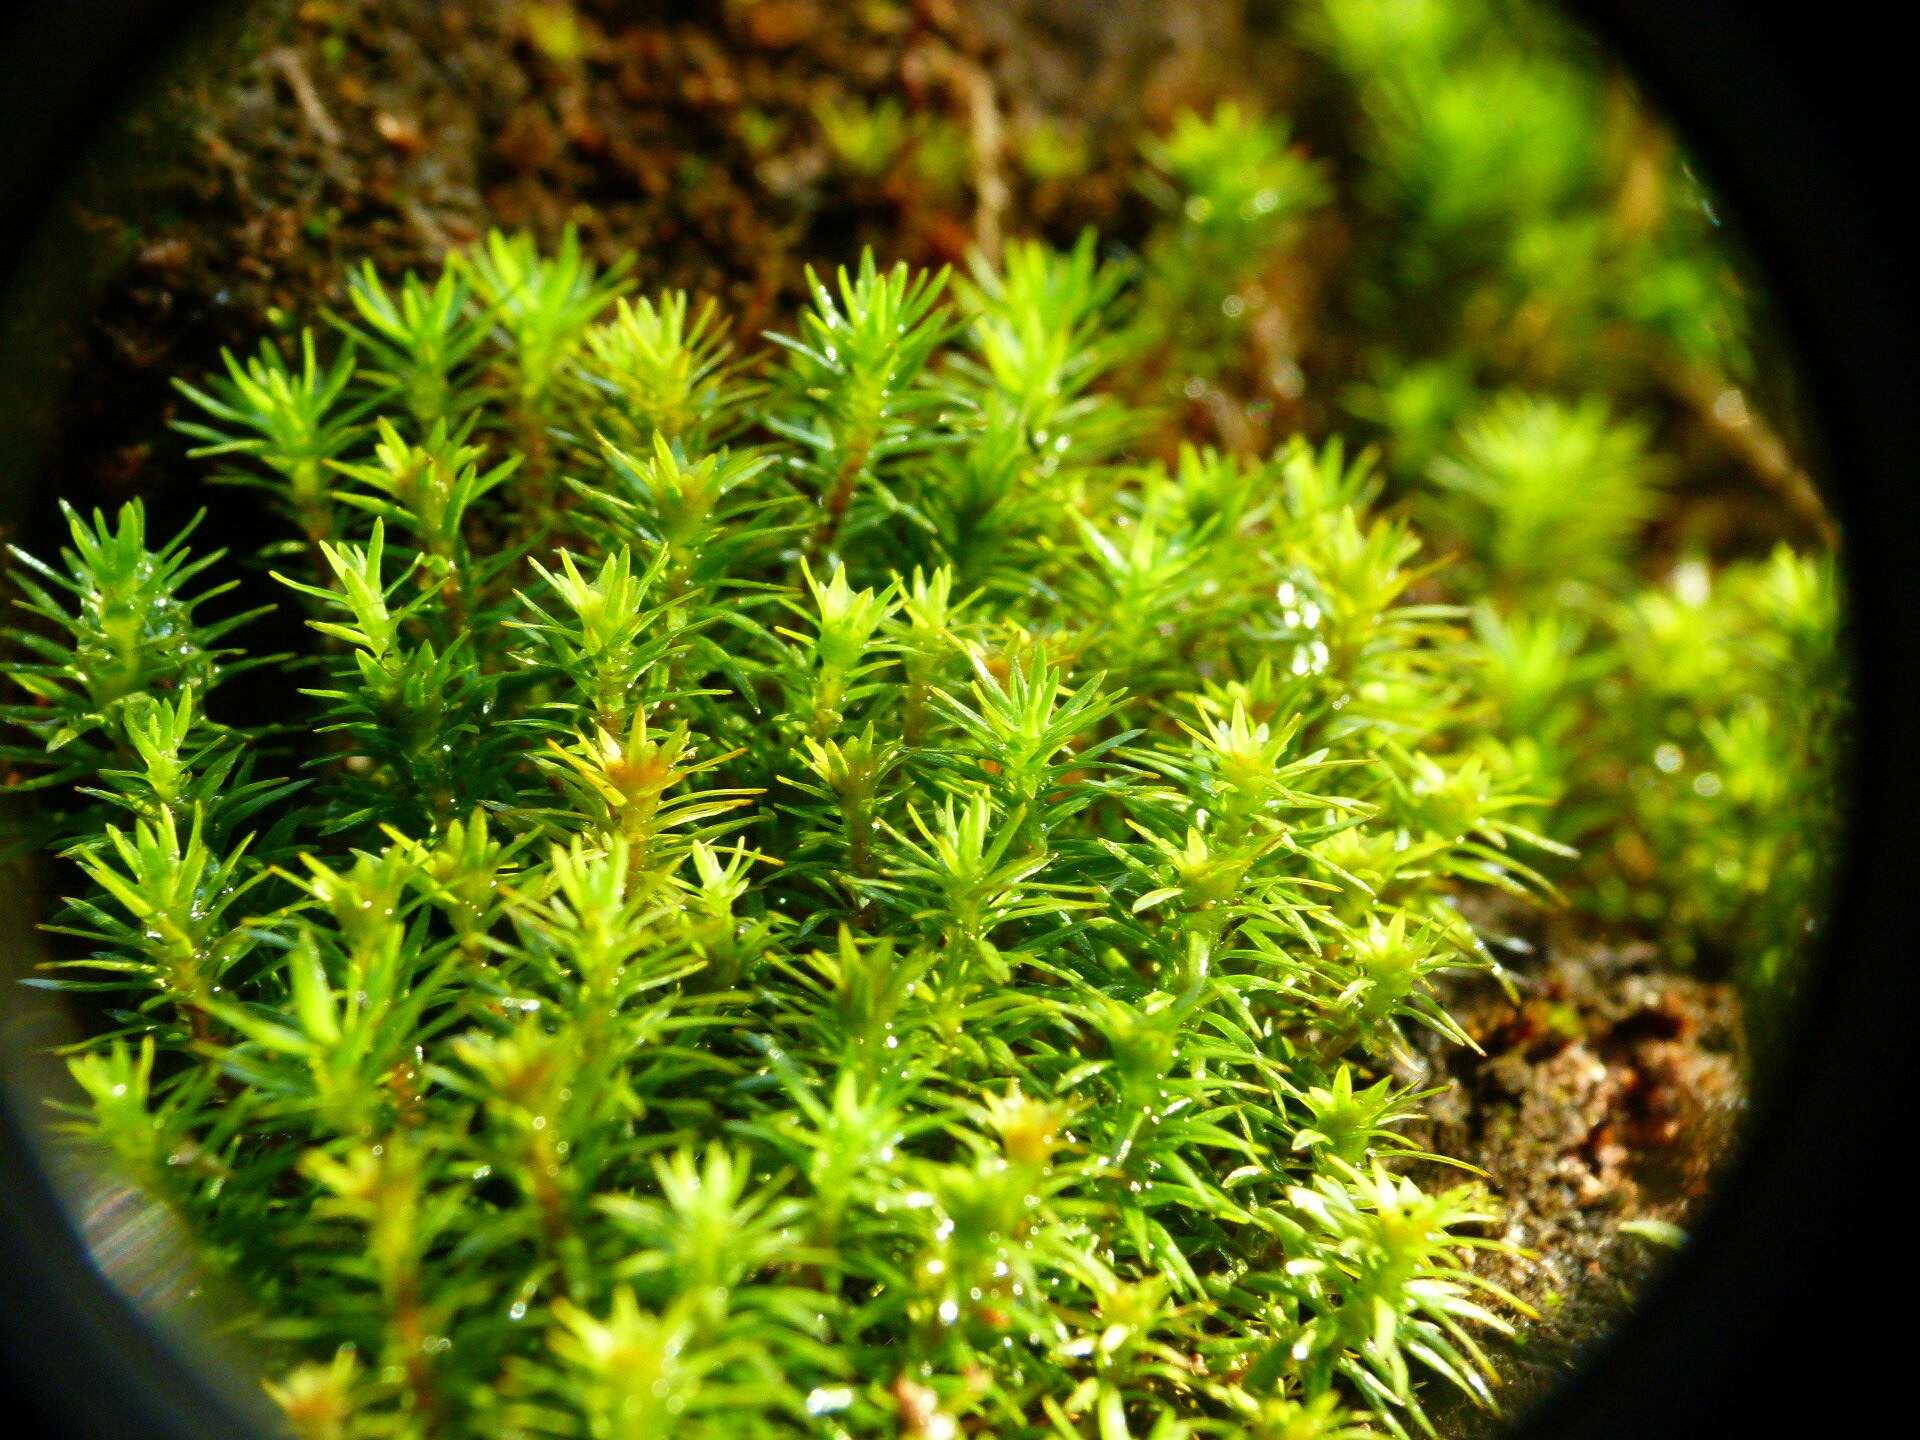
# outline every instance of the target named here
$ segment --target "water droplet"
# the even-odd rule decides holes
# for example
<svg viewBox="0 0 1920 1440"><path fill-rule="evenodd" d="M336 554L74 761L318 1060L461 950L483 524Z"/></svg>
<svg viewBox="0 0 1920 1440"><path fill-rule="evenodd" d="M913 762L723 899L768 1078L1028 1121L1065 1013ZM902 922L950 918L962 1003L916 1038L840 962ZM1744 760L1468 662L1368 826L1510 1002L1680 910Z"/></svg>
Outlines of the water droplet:
<svg viewBox="0 0 1920 1440"><path fill-rule="evenodd" d="M818 1387L811 1391L806 1398L805 1407L808 1414L816 1416L834 1413L846 1409L853 1403L854 1393L850 1387Z"/></svg>

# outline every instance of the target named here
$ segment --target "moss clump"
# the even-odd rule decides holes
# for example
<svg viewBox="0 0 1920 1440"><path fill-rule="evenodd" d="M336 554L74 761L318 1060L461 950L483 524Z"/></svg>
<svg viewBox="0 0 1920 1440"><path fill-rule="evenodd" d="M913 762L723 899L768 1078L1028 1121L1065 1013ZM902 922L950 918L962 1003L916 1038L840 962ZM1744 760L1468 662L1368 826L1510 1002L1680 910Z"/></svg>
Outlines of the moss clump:
<svg viewBox="0 0 1920 1440"><path fill-rule="evenodd" d="M1096 1414L1110 1431L1192 1411L1239 1423L1417 1423L1419 1373L1488 1393L1472 1330L1500 1327L1462 1263L1491 1212L1469 1187L1428 1195L1391 1172L1414 1097L1376 1074L1412 1024L1457 1033L1430 993L1435 975L1492 964L1454 902L1474 887L1542 894L1528 798L1486 750L1456 685L1467 638L1451 612L1407 600L1418 545L1404 521L1374 515L1368 465L1300 442L1263 461L1188 450L1172 468L1119 458L1138 419L1097 387L1128 356L1124 271L1026 244L948 298L946 278L873 265L814 283L815 305L773 357L733 357L680 295L613 305L616 281L498 236L434 281L355 281L364 361L261 358L190 394L210 418L189 431L271 482L320 565L278 578L308 611L314 652L267 662L315 708L296 734L216 719L243 657L195 617L202 560L148 550L140 507L74 527L63 566L29 566L42 664L16 666L49 780L85 782L56 822L90 884L65 921L91 951L72 963L129 1007L74 1072L95 1103L83 1118L258 1298L261 1336L315 1362L277 1387L295 1417L338 1413L343 1432L779 1433L825 1411L863 1428L894 1412L973 1417L1006 1435Z"/></svg>
<svg viewBox="0 0 1920 1440"><path fill-rule="evenodd" d="M21 557L8 762L47 796L37 837L73 863L57 983L105 995L107 1021L74 1061L73 1130L108 1148L247 1296L288 1422L302 1435L1249 1434L1334 1437L1420 1430L1433 1384L1491 1405L1493 1373L1477 1343L1525 1308L1471 1271L1496 1209L1476 1185L1421 1188L1404 1173L1419 1094L1393 1072L1414 1026L1465 1042L1434 992L1449 971L1497 971L1473 897L1555 902L1554 873L1617 914L1559 837L1588 832L1544 807L1580 793L1697 692L1588 641L1658 620L1624 558L1658 493L1645 435L1588 405L1507 401L1445 451L1433 513L1384 509L1372 458L1297 437L1264 454L1179 445L1159 404L1241 364L1248 296L1327 185L1269 122L1226 105L1149 150L1165 217L1138 265L1022 241L963 280L874 262L816 277L794 332L740 354L715 311L676 293L631 297L624 269L495 234L427 277L355 272L336 331L183 386L199 454L273 495L290 537L267 548L279 595L310 627L301 655L248 655L248 621L181 538L153 547L140 506L83 518L58 562ZM1832 628L1786 558L1762 587L1820 636ZM1658 711L1584 708L1581 686L1606 667ZM1664 872L1718 926L1717 859ZM1478 556L1439 580L1416 523L1465 537ZM1689 855L1700 817L1645 811L1648 845ZM1470 166L1429 218L1443 230L1479 215ZM1764 754L1815 795L1818 756ZM270 723L237 695L272 683L286 699ZM1517 566L1568 540L1576 565Z"/></svg>

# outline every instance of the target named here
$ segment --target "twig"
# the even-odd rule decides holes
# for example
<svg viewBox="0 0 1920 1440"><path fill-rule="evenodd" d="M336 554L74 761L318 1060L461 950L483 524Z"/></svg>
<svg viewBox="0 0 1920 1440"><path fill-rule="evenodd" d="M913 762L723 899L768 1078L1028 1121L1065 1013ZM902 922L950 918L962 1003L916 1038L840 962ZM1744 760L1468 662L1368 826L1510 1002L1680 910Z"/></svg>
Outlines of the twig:
<svg viewBox="0 0 1920 1440"><path fill-rule="evenodd" d="M1010 194L1001 167L1003 136L1000 114L991 77L985 69L960 56L953 57L953 72L967 102L972 154L972 175L975 194L974 241L986 261L997 265L1001 252L1003 220Z"/></svg>
<svg viewBox="0 0 1920 1440"><path fill-rule="evenodd" d="M457 248L455 240L435 216L415 199L408 197L401 201L400 208L407 221L428 243L435 252L445 254Z"/></svg>
<svg viewBox="0 0 1920 1440"><path fill-rule="evenodd" d="M1838 531L1813 480L1776 431L1747 402L1742 392L1721 376L1703 368L1672 365L1662 370L1669 389L1745 466L1778 499L1829 546L1838 545Z"/></svg>
<svg viewBox="0 0 1920 1440"><path fill-rule="evenodd" d="M342 142L342 134L323 105L299 56L291 48L282 47L270 52L267 58L284 78L308 126L328 148L338 148Z"/></svg>
<svg viewBox="0 0 1920 1440"><path fill-rule="evenodd" d="M1647 358L1670 394L1687 408L1778 499L1829 546L1838 545L1838 532L1813 480L1776 431L1747 402L1741 390L1709 367L1687 363L1655 347ZM1643 115L1628 89L1615 84L1609 99L1626 115L1635 135L1614 203L1614 218L1627 235L1644 240L1654 236L1665 222L1669 207L1665 181L1671 167L1671 138Z"/></svg>

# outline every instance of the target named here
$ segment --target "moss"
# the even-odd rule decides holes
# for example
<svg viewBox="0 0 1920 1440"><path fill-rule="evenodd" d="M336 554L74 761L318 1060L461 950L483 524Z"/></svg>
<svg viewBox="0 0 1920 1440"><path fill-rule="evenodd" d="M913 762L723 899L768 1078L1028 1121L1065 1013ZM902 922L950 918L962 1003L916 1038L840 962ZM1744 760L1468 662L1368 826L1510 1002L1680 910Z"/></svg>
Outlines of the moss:
<svg viewBox="0 0 1920 1440"><path fill-rule="evenodd" d="M1409 1358L1480 1394L1486 1384L1462 1326L1501 1329L1462 1263L1487 1212L1465 1189L1424 1194L1386 1170L1408 1097L1352 1078L1401 1049L1407 1024L1457 1033L1429 994L1433 976L1490 963L1451 903L1462 885L1531 886L1524 801L1463 748L1473 733L1444 669L1464 638L1448 619L1402 600L1415 545L1400 523L1370 515L1366 469L1298 445L1251 467L1197 456L1171 472L1116 460L1133 420L1095 387L1130 355L1120 272L1026 245L948 304L944 277L864 266L814 283L815 308L775 359L725 354L674 295L606 311L618 281L496 236L437 282L360 280L354 325L374 362L259 359L190 396L204 453L257 465L320 560L318 581L282 574L316 636L310 657L268 660L315 703L299 737L220 725L220 689L249 662L198 621L182 544L148 557L136 505L109 531L76 515L64 573L35 563L48 667L16 667L66 734L46 778L87 782L56 820L95 891L68 918L96 949L79 970L136 988L138 1046L107 1038L76 1073L102 1106L83 1121L209 1236L244 1225L241 1253L214 1251L261 1299L264 1333L323 1356L348 1343L368 1365L297 1371L276 1393L298 1412L329 1386L359 1426L532 1428L556 1405L599 1432L665 1394L686 1423L781 1429L838 1386L857 1417L894 1409L893 1373L927 1375L938 1406L1008 1428L1070 1413L1258 1415L1273 1395L1334 1396L1403 1425L1419 1414ZM942 478L993 458L1007 487L956 513ZM1285 588L1317 595L1290 645L1270 640ZM1376 1303L1398 1314L1399 1344L1366 1343Z"/></svg>
<svg viewBox="0 0 1920 1440"><path fill-rule="evenodd" d="M1540 134L1494 136L1452 90L1427 118L1385 105L1430 83L1351 6L1326 6L1318 41L1353 72L1376 181L1358 191L1408 247L1353 308L1423 290L1428 301L1361 400L1385 460L1330 440L1208 446L1258 430L1187 422L1246 382L1263 294L1335 188L1276 121L1235 104L1181 117L1143 156L1157 222L1137 256L1017 240L963 278L874 261L807 275L798 323L749 353L729 345L730 316L677 292L633 294L631 265L494 233L424 275L352 271L341 316L181 386L195 456L277 505L276 597L308 624L300 654L248 654L253 613L225 589L244 566L147 536L143 509L69 518L70 549L20 564L5 759L46 801L28 837L67 858L60 984L104 995L108 1018L76 1061L71 1126L176 1213L251 1303L288 1422L305 1435L911 1433L1343 1436L1420 1430L1438 1389L1492 1405L1487 1345L1525 1311L1473 1262L1499 1243L1494 1197L1416 1172L1411 1046L1472 1044L1439 987L1457 972L1503 976L1481 916L1564 902L1702 957L1724 950L1773 995L1814 905L1842 705L1831 567L1796 555L1648 584L1639 549L1668 501L1651 426L1520 366L1543 254L1589 237L1602 159L1566 137L1597 93L1500 61L1513 94L1555 93ZM934 148L885 102L818 113L841 164L870 177ZM1436 64L1459 37L1438 11L1401 7ZM1495 256L1493 285L1441 283L1458 255ZM1611 276L1645 256L1611 243L1575 249ZM289 699L268 724L237 695L270 684ZM1587 319L1607 283L1555 295ZM1768 689L1805 673L1801 717ZM1443 566L1428 532L1466 550Z"/></svg>

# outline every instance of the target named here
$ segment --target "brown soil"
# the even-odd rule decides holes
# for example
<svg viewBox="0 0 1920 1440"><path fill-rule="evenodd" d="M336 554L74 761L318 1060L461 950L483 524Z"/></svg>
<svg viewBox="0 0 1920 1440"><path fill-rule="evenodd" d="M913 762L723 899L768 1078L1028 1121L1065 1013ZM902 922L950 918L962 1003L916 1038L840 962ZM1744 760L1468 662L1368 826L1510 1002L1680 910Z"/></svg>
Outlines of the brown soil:
<svg viewBox="0 0 1920 1440"><path fill-rule="evenodd" d="M1424 1084L1446 1087L1426 1105L1427 1120L1415 1136L1425 1148L1478 1165L1505 1208L1504 1238L1530 1254L1483 1257L1482 1270L1540 1312L1500 1358L1505 1412L1524 1410L1627 1308L1672 1250L1642 1223L1684 1228L1693 1220L1737 1131L1746 1097L1738 1006L1731 986L1673 972L1651 945L1614 946L1569 935L1548 941L1545 958L1517 969L1512 998L1490 980L1478 980L1443 998L1482 1053L1438 1042L1423 1047ZM1444 1429L1461 1436L1484 1426L1463 1404ZM1448 1171L1436 1165L1428 1178L1444 1182Z"/></svg>
<svg viewBox="0 0 1920 1440"><path fill-rule="evenodd" d="M1277 89L1286 60L1249 43L1241 4L1178 6L1123 0L1092 7L1053 0L970 6L955 0L716 0L710 4L588 0L267 0L226 21L130 127L120 153L80 193L72 244L90 255L97 296L70 351L44 491L79 496L164 495L198 477L159 425L175 405L169 379L215 365L221 347L252 348L263 328L292 329L341 299L344 267L368 258L384 273L430 264L495 225L552 238L569 223L601 260L637 251L642 285L680 287L720 299L744 340L785 319L801 295L806 262L854 256L868 243L885 259L950 263L1014 230L1068 240L1089 224L1124 244L1143 230L1148 210L1132 184L1139 136L1178 108L1219 94L1211 57L1246 56L1238 85ZM833 154L818 114L823 106L898 102L918 135L883 174L865 175ZM962 135L973 156L958 167L939 159L939 138ZM1048 165L1040 151L1049 144L1070 158Z"/></svg>
<svg viewBox="0 0 1920 1440"><path fill-rule="evenodd" d="M602 259L636 249L645 286L678 285L722 299L744 338L783 320L800 294L804 261L850 257L869 242L885 257L947 262L1016 231L1065 240L1089 224L1125 245L1143 231L1147 210L1131 184L1139 135L1180 107L1221 93L1220 56L1234 56L1232 85L1313 105L1283 50L1255 43L1257 0L1201 6L1137 0L962 5L959 0L786 0L567 4L492 0L274 0L247 10L137 119L123 153L79 199L76 211L94 293L68 351L41 491L104 502L139 493L172 510L196 491L200 471L162 428L175 403L169 377L199 373L270 328L291 329L339 300L343 266L367 256L384 272L430 263L494 225L553 236L570 223ZM1734 1004L1727 989L1667 972L1653 952L1559 939L1521 973L1517 1006L1488 985L1451 998L1485 1054L1430 1052L1435 1098L1424 1143L1483 1167L1510 1209L1509 1238L1542 1254L1538 1263L1498 1262L1499 1276L1547 1316L1509 1358L1511 1402L1542 1386L1624 1303L1661 1254L1621 1221L1687 1221L1741 1109ZM963 129L976 155L957 175L920 161L925 137L882 175L862 175L832 154L817 109L852 97L897 98L910 115ZM1312 421L1320 400L1286 381L1288 363L1312 343L1310 275L1277 276L1261 422L1274 432ZM1039 134L1082 158L1055 174L1031 154ZM215 527L254 523L240 510Z"/></svg>

